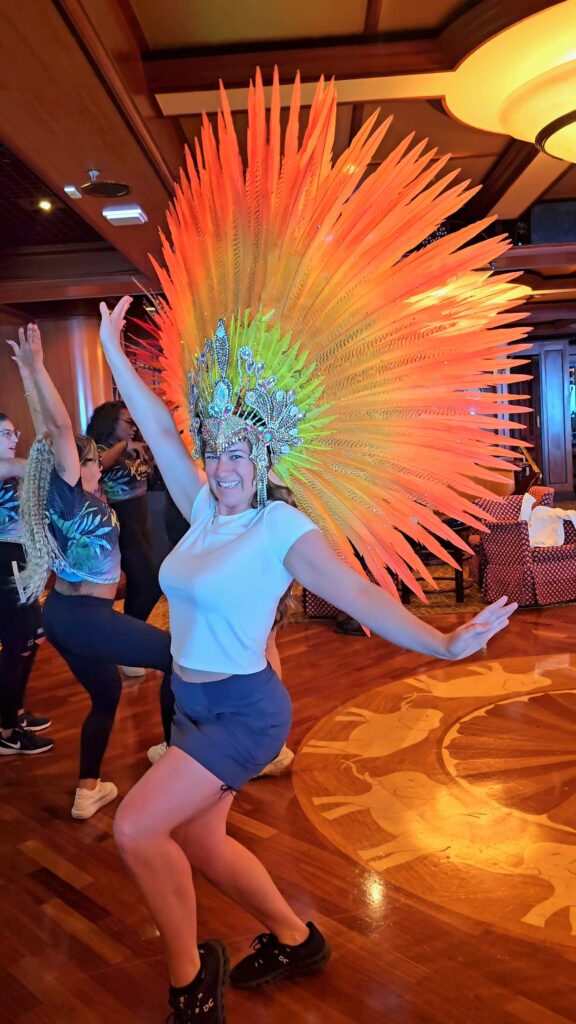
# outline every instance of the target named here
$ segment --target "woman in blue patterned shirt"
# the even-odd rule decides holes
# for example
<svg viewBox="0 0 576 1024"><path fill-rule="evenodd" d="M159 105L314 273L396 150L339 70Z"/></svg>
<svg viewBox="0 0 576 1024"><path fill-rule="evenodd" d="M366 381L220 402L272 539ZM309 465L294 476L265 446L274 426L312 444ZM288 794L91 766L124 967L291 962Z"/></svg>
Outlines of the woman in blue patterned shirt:
<svg viewBox="0 0 576 1024"><path fill-rule="evenodd" d="M47 636L91 698L92 707L82 726L80 746L80 772L72 812L74 818L87 818L118 795L114 783L100 781L100 770L122 690L117 664L152 667L168 673L171 665L169 634L112 609L120 575L119 527L115 511L98 496L101 471L97 447L91 438L75 435L66 409L44 365L40 334L37 325L31 324L20 335L20 345L10 341L17 364L32 376L48 431L32 445L22 488L22 510L25 527L28 561L20 579L25 599L36 598L42 591L50 570L56 574L55 586L44 602L44 625Z"/></svg>

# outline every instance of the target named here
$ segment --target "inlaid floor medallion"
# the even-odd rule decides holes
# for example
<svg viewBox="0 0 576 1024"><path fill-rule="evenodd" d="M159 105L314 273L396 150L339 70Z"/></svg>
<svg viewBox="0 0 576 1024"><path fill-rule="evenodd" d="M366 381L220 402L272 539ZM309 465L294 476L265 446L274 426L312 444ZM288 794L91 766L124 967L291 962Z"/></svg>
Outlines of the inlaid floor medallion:
<svg viewBox="0 0 576 1024"><path fill-rule="evenodd" d="M386 881L444 908L522 935L576 946L576 657L560 655L536 659L520 658L485 662L481 665L450 664L432 672L383 685L342 706L316 724L299 749L293 778L297 796L306 814L325 837L372 872L378 882L379 899L386 900Z"/></svg>

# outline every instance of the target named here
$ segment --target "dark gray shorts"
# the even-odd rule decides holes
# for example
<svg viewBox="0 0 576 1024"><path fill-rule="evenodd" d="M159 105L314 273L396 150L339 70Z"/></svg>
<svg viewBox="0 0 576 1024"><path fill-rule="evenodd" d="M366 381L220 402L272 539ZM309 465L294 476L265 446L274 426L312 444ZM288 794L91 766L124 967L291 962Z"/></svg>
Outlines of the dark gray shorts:
<svg viewBox="0 0 576 1024"><path fill-rule="evenodd" d="M235 675L220 681L199 684L184 681L174 672L172 676L172 688L175 699L175 710L171 733L171 745L183 750L219 779L228 788L238 790L276 757L286 740L291 726L292 708L289 694L271 666L267 665L261 672L247 675Z"/></svg>

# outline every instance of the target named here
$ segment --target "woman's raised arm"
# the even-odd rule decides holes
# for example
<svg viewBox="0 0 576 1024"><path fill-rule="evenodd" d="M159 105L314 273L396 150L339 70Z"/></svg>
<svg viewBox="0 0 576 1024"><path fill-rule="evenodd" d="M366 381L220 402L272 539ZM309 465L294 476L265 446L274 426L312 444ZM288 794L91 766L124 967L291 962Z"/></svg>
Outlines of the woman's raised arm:
<svg viewBox="0 0 576 1024"><path fill-rule="evenodd" d="M194 500L204 481L203 475L189 454L177 430L171 414L161 399L152 392L141 379L121 348L121 335L131 298L125 296L110 313L105 303L100 304L101 321L100 336L104 353L124 402L152 452L165 483L174 501L185 518L189 521Z"/></svg>
<svg viewBox="0 0 576 1024"><path fill-rule="evenodd" d="M37 403L39 418L34 422L41 422L45 429L51 436L56 469L59 475L71 485L75 485L80 477L80 464L72 426L69 415L59 394L44 364L40 330L37 324L30 323L25 330L19 329L19 344L12 340L7 341L14 353L13 358L17 364L21 374L31 413L34 419L34 403Z"/></svg>

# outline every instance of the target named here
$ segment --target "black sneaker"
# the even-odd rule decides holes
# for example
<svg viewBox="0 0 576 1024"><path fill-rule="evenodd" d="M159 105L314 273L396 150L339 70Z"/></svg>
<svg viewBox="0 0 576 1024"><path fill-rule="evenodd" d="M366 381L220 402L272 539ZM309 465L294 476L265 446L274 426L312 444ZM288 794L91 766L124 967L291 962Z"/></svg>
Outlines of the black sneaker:
<svg viewBox="0 0 576 1024"><path fill-rule="evenodd" d="M30 711L25 710L22 714L18 715L18 723L20 728L28 730L32 732L40 732L50 727L52 723L49 717L33 715Z"/></svg>
<svg viewBox="0 0 576 1024"><path fill-rule="evenodd" d="M174 1024L225 1024L224 1001L223 992L228 972L228 957L224 946L218 940L207 940L199 949L201 968L198 977L185 995L177 996L170 993L169 1003L173 1010L166 1021Z"/></svg>
<svg viewBox="0 0 576 1024"><path fill-rule="evenodd" d="M23 754L30 755L38 754L49 751L54 747L54 740L48 737L41 738L28 730L18 727L14 728L10 736L6 740L0 736L0 756Z"/></svg>
<svg viewBox="0 0 576 1024"><path fill-rule="evenodd" d="M303 943L293 946L284 945L273 933L264 933L256 937L252 943L255 952L242 960L230 971L230 982L237 988L252 989L262 985L318 970L329 960L331 953L328 943L312 922L307 922L310 933L308 938Z"/></svg>

